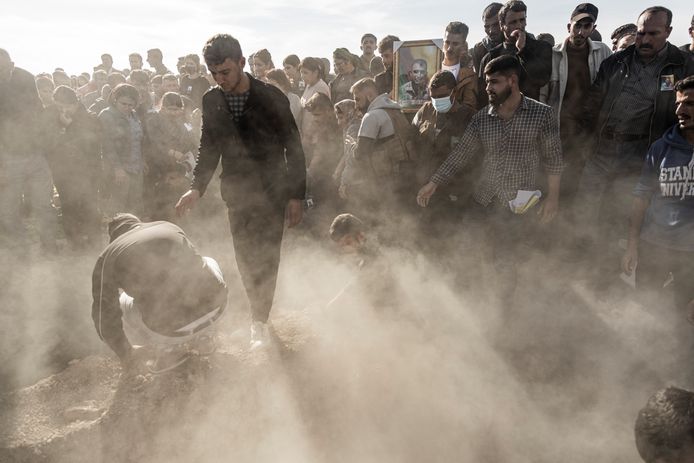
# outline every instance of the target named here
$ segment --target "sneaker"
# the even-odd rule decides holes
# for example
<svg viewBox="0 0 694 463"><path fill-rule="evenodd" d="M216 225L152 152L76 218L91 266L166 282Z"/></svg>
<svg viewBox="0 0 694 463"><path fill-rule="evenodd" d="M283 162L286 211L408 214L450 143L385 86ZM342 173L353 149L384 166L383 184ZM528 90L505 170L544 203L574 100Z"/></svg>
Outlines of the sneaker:
<svg viewBox="0 0 694 463"><path fill-rule="evenodd" d="M251 331L250 348L252 350L260 348L268 345L269 341L269 335L267 323L259 321L252 321L250 331Z"/></svg>

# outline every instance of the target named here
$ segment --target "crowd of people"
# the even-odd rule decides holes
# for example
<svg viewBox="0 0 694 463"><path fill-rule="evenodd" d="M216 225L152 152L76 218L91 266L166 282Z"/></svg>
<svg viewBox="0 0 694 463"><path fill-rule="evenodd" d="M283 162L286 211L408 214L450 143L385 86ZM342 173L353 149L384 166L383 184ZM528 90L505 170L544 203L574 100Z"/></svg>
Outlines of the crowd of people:
<svg viewBox="0 0 694 463"><path fill-rule="evenodd" d="M568 12L565 38L527 31L527 6L520 0L491 4L481 13L486 37L469 47L467 25L456 20L443 27L443 62L430 79L413 78L398 93L425 101L415 114L403 111L395 97L394 54L398 36L362 35L359 55L338 47L329 59L288 55L277 69L267 48L244 57L238 40L223 34L212 37L203 48L204 66L196 53L179 58L176 70L166 68L159 48L147 51L147 70L139 53L129 55L130 69L115 70L112 57L106 53L92 72L70 77L63 69L34 76L13 64L8 51L0 49L0 224L4 249L25 248L27 216L35 216L42 251L59 254L58 237L63 235L69 248L88 253L101 245L108 218L126 212L108 225L110 244L95 268L94 318L101 337L124 359L131 350L122 334L119 309L125 316L132 308L117 294L131 282L140 301L146 300L141 264L115 265L113 259L142 259L142 253L124 250L158 238L180 243L187 213L204 194L221 160L221 196L227 207L238 267L251 305L253 340L262 341L272 304L284 228L297 226L316 239L329 235L345 249L358 252L366 229L382 244L415 248L455 273L456 252L449 239L465 224L475 224L490 250L503 310L513 308L517 272L529 248L566 252L571 260L589 260L596 292L611 286L620 266L626 275L636 273L636 287L657 294L674 288L674 305L684 319L694 307L694 42L694 17L689 32L692 42L679 47L669 43L673 13L665 7L650 7L611 34L608 45L596 30L599 9L587 2ZM205 307L223 312L221 275L215 262L202 260L209 270L198 275L207 285L184 286L202 297L201 288L215 288ZM646 426L649 436L638 441L645 461L658 461L661 442L652 427ZM198 310L180 317L187 325L211 314ZM427 75L426 63L413 63L413 76ZM159 326L156 316L138 315L150 328ZM172 221L171 227L144 226L143 222ZM185 237L182 253L190 263L190 244ZM125 277L123 268L139 269L137 277ZM156 310L167 312L173 303L170 299ZM685 436L692 442L692 416ZM677 394L667 390L658 401ZM643 412L640 425L653 415Z"/></svg>

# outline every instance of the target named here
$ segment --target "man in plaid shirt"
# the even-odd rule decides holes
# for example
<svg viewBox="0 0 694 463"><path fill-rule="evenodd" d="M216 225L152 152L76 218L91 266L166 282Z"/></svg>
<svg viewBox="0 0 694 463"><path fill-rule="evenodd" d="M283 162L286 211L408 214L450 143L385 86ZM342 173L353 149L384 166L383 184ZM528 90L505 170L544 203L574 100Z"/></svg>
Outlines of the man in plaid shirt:
<svg viewBox="0 0 694 463"><path fill-rule="evenodd" d="M474 193L472 212L487 229L485 235L491 242L494 263L502 280L507 276L508 280L504 289L511 292L506 295L512 298L515 287L515 264L524 258L517 252L520 244L527 243L535 234L535 221L530 213L520 214L514 213L509 204L521 190L538 191L537 171L541 164L546 173L548 189L538 211L541 224L546 224L553 220L558 211L562 156L558 124L555 116L550 107L524 96L519 89L520 61L514 56L501 56L490 61L485 68L486 89L490 104L475 114L460 142L427 183L419 191L416 202L424 208L439 186L447 184L459 170L466 166L478 152L483 153L482 172Z"/></svg>

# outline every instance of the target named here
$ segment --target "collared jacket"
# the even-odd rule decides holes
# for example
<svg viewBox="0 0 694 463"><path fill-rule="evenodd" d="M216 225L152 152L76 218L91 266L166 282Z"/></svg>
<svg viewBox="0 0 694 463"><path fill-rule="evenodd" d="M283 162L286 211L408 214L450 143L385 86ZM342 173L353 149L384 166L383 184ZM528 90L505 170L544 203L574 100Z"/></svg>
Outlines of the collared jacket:
<svg viewBox="0 0 694 463"><path fill-rule="evenodd" d="M503 43L493 49L482 59L478 73L480 83L478 88L486 88L484 69L489 61L500 56L509 55L515 56L520 60L522 67L519 86L522 93L527 97L539 100L541 88L550 81L552 70L552 48L549 43L534 39L530 34L526 34L526 45L519 53L514 44ZM488 99L486 92L480 92L480 107L486 106Z"/></svg>
<svg viewBox="0 0 694 463"><path fill-rule="evenodd" d="M568 78L568 61L566 49L568 43L564 41L553 47L552 62L552 75L546 91L541 94L540 101L549 105L555 109L558 116L561 111L561 106L564 99ZM606 44L586 39L590 50L588 57L588 63L591 79L591 83L595 81L602 62L612 54L611 50Z"/></svg>
<svg viewBox="0 0 694 463"><path fill-rule="evenodd" d="M477 109L478 89L478 78L473 69L469 67L464 67L462 63L457 77L456 75L457 83L454 92L456 101L474 111Z"/></svg>
<svg viewBox="0 0 694 463"><path fill-rule="evenodd" d="M587 122L593 121L593 132L597 142L610 116L615 102L622 91L624 83L636 54L634 44L627 48L612 55L602 62L596 80L593 85L590 96L587 100ZM650 122L649 145L662 136L668 128L676 123L675 108L675 92L671 90L659 90ZM660 76L674 76L674 83L694 73L694 59L673 45L667 43L666 59L659 73Z"/></svg>
<svg viewBox="0 0 694 463"><path fill-rule="evenodd" d="M59 121L60 113L57 107L52 105L45 109L42 119L39 141L47 159L55 180L58 184L64 179L74 183L82 184L87 182L92 183L99 180L101 173L101 162L99 133L100 127L96 116L90 113L80 104L72 119L72 123L65 128ZM74 175L77 171L81 175Z"/></svg>
<svg viewBox="0 0 694 463"><path fill-rule="evenodd" d="M132 174L137 174L142 173L144 166L144 162L141 147L139 153L139 158L135 156L133 149L133 143L141 143L144 139L144 128L135 111L132 111L132 116L141 129L139 140L134 140L130 120L122 114L112 105L100 112L98 117L101 127L102 159L103 157L104 167L108 175L112 169L120 168Z"/></svg>
<svg viewBox="0 0 694 463"><path fill-rule="evenodd" d="M221 158L222 167L221 182L230 181L232 175L243 175L251 170L260 170L263 185L258 185L275 200L305 199L306 190L306 171L305 158L298 129L292 115L287 97L278 88L258 80L247 74L250 80L250 88L244 111L238 123L234 120L222 89L218 86L207 91L203 98L203 126L198 157L191 188L203 194Z"/></svg>

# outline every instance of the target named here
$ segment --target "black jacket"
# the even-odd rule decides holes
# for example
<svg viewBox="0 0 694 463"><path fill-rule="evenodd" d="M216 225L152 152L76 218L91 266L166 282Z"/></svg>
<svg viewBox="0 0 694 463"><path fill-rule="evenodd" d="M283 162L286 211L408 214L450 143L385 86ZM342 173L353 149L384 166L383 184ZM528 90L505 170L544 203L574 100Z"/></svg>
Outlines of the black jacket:
<svg viewBox="0 0 694 463"><path fill-rule="evenodd" d="M37 146L36 137L43 106L39 97L33 75L22 69L15 67L8 82L0 83L0 162L3 156L9 155L16 156L36 153Z"/></svg>
<svg viewBox="0 0 694 463"><path fill-rule="evenodd" d="M482 90L486 88L484 69L487 63L493 59L505 55L514 55L518 57L523 69L519 84L521 92L527 97L538 100L540 96L540 89L550 81L552 72L552 48L549 43L536 40L526 33L526 45L519 54L514 44L502 43L486 54L479 65L478 74L480 81L478 88ZM486 106L488 99L486 92L479 91L480 108Z"/></svg>
<svg viewBox="0 0 694 463"><path fill-rule="evenodd" d="M636 55L635 46L633 45L624 50L617 52L603 61L591 91L590 97L587 99L586 124L593 129L596 142L598 140L611 113L614 104L618 96L622 91L625 78ZM675 100L676 96L674 91L659 91L651 118L649 137L649 145L659 138L673 125L677 122L675 114ZM667 57L659 75L674 75L675 82L694 73L694 58L668 42Z"/></svg>
<svg viewBox="0 0 694 463"><path fill-rule="evenodd" d="M50 106L45 109L42 119L41 132L39 139L56 183L67 181L80 183L98 181L101 174L100 135L100 125L96 116L90 113L80 104L77 111L72 117L72 123L65 128L59 121L60 114L57 106Z"/></svg>
<svg viewBox="0 0 694 463"><path fill-rule="evenodd" d="M203 97L203 125L198 159L191 188L203 194L222 156L222 183L232 175L243 175L251 170L260 170L263 184L258 186L278 200L304 199L306 187L306 164L300 136L286 97L279 89L249 76L250 82L250 92L243 115L238 122L234 121L222 89L218 86L209 90Z"/></svg>
<svg viewBox="0 0 694 463"><path fill-rule="evenodd" d="M148 223L129 223L127 230L108 245L99 257L94 268L92 280L93 303L92 316L98 334L121 358L128 352L130 345L123 331L119 295L119 287L133 298L142 315L144 324L154 332L167 336L175 336L175 331L196 320L220 306L224 309L227 295L226 286L215 277L203 264L202 258L180 228L170 222L152 222Z"/></svg>

